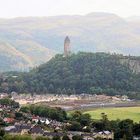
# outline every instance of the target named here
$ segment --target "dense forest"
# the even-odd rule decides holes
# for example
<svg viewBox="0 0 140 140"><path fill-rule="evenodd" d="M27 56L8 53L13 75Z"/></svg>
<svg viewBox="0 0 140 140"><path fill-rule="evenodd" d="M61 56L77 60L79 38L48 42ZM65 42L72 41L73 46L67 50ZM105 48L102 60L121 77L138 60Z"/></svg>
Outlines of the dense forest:
<svg viewBox="0 0 140 140"><path fill-rule="evenodd" d="M60 54L57 55L48 62L32 70L28 73L19 73L15 76L9 74L4 80L0 79L0 90L2 91L6 90L9 92L15 91L21 93L25 92L36 93L40 94L43 93L66 94L73 94L77 93L78 94L82 93L99 94L104 93L109 95L124 94L128 94L133 95L138 97L140 89L139 82L140 84L140 74L135 73L126 65L120 64L120 59L122 56L114 54L100 53L88 53L80 52L77 54L73 54L68 57L64 57Z"/></svg>

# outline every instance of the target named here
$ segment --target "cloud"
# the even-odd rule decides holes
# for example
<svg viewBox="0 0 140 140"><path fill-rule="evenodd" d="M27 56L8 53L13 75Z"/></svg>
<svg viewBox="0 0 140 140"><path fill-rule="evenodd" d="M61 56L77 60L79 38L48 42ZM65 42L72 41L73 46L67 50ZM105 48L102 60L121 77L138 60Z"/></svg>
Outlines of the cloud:
<svg viewBox="0 0 140 140"><path fill-rule="evenodd" d="M71 14L86 14L92 12L108 12L117 14L125 17L133 15L140 15L140 10L139 6L140 4L140 0L0 0L0 17L6 17L4 18L23 16L49 16Z"/></svg>

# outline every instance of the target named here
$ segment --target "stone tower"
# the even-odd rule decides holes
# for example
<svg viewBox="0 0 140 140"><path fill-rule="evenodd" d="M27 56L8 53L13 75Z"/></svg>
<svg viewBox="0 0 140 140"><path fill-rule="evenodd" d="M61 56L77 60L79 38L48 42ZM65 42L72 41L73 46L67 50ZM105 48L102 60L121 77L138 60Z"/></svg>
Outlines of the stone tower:
<svg viewBox="0 0 140 140"><path fill-rule="evenodd" d="M70 51L70 40L68 36L67 35L64 41L64 55L65 57L69 56L71 52Z"/></svg>

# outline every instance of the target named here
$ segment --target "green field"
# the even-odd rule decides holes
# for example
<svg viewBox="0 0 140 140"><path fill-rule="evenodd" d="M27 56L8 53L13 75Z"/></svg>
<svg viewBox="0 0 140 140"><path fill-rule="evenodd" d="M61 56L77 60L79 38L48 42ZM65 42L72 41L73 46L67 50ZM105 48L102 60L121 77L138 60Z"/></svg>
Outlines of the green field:
<svg viewBox="0 0 140 140"><path fill-rule="evenodd" d="M113 120L120 119L120 120L125 119L129 119L127 118L134 120L132 121L139 122L140 120L140 107L124 107L122 108L109 108L95 109L91 109L87 111L84 111L84 113L89 113L92 117L92 119L100 119L101 117L101 113L104 113L108 116L109 120Z"/></svg>

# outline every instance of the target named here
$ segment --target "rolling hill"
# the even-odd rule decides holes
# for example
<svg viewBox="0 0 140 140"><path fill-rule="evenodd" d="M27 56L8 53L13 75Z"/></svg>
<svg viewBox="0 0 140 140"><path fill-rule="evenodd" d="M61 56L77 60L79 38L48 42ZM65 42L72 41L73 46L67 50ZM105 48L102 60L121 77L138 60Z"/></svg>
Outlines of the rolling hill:
<svg viewBox="0 0 140 140"><path fill-rule="evenodd" d="M10 19L0 19L0 71L9 71L11 70L26 71L33 67L37 66L48 61L53 56L57 53L63 51L63 41L66 35L69 35L71 40L71 48L73 52L81 51L92 52L114 52L118 53L136 55L138 56L140 51L140 26L139 22L140 22L139 18L134 18L124 19L114 14L106 13L91 13L83 16L77 15L70 16L66 15L62 16L46 17L30 17Z"/></svg>

